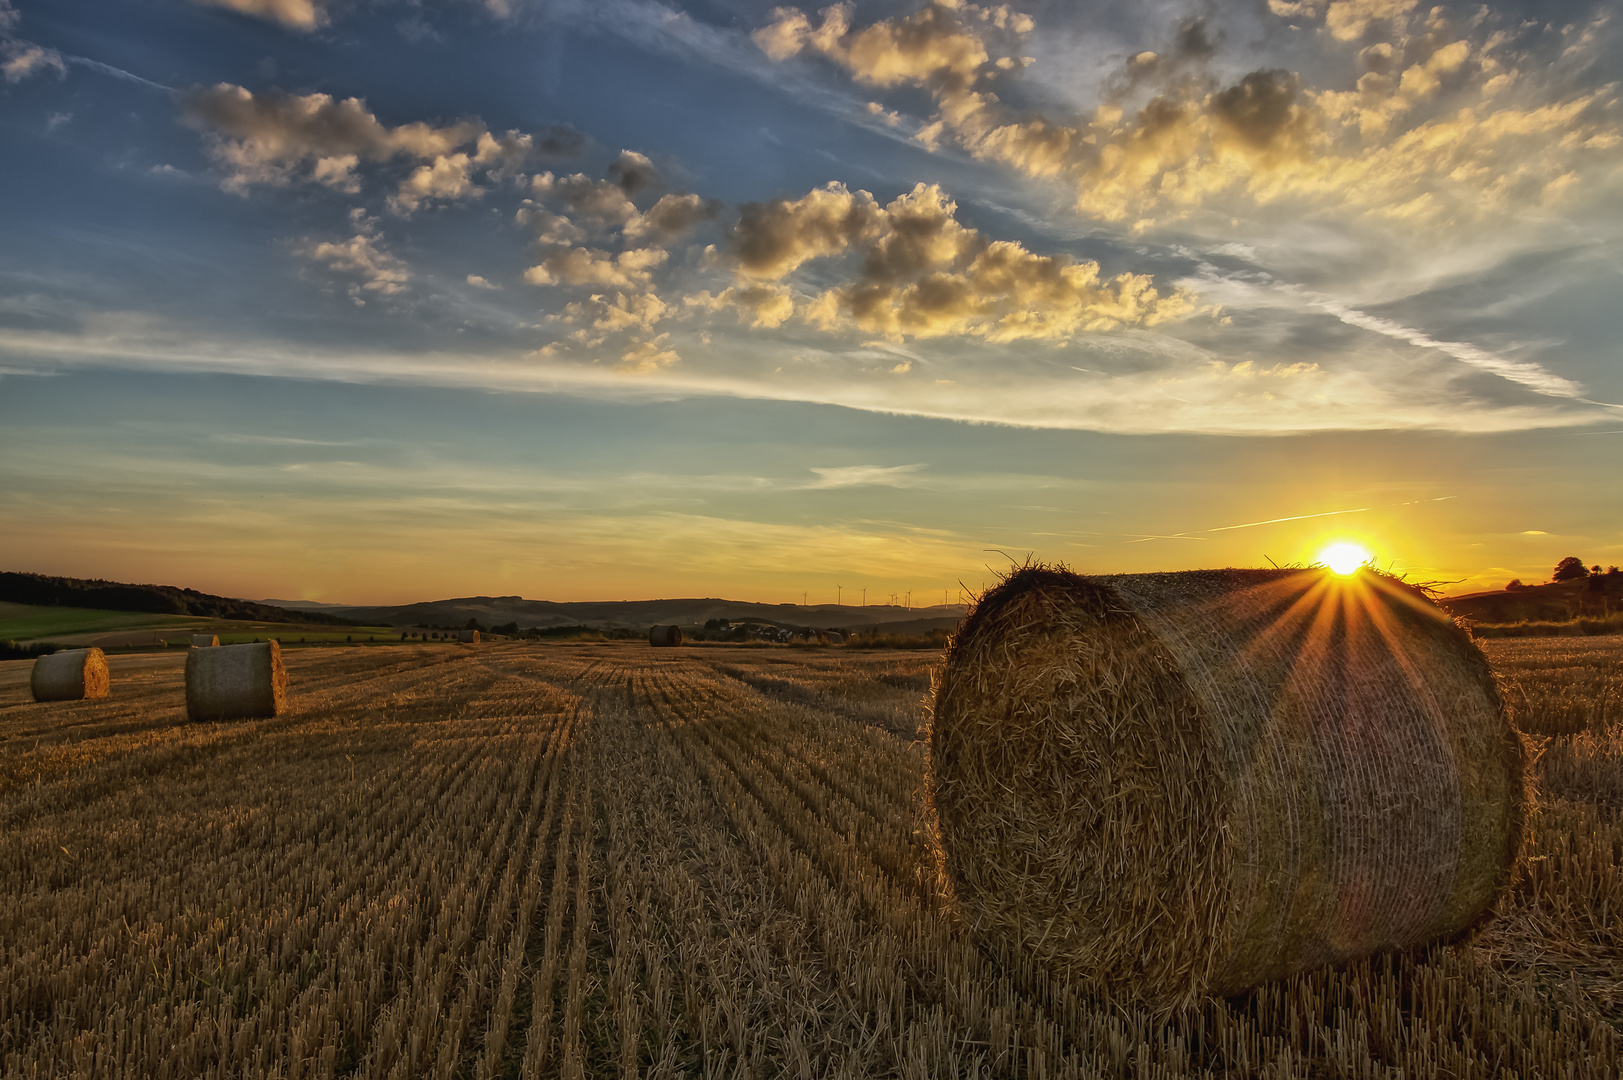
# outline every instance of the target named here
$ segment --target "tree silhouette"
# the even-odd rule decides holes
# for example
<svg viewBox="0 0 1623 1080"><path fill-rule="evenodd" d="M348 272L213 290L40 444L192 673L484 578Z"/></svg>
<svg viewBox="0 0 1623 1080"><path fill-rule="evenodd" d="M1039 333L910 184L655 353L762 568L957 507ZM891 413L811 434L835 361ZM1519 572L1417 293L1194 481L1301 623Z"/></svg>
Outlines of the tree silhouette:
<svg viewBox="0 0 1623 1080"><path fill-rule="evenodd" d="M1555 568L1552 579L1557 582L1577 579L1587 576L1589 571L1582 560L1575 556L1568 556L1560 561Z"/></svg>

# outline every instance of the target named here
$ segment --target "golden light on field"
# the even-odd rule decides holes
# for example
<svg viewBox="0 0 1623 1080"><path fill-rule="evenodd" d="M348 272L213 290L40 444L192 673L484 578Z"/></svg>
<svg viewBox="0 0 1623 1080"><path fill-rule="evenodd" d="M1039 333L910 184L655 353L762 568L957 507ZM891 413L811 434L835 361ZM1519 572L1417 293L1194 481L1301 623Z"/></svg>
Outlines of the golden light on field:
<svg viewBox="0 0 1623 1080"><path fill-rule="evenodd" d="M1349 575L1372 560L1372 554L1359 544L1348 542L1338 542L1327 547L1319 553L1317 561L1339 575Z"/></svg>

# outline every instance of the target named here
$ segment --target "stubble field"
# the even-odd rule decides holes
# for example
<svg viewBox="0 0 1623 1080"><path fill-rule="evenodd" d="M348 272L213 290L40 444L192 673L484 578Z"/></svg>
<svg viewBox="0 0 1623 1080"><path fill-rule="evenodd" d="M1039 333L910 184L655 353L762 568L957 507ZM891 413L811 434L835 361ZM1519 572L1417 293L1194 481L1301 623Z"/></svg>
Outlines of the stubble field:
<svg viewBox="0 0 1623 1080"><path fill-rule="evenodd" d="M290 651L291 710L273 721L193 725L185 721L179 656L114 658L114 696L70 705L29 701L26 663L0 664L0 1066L7 1076L707 1077L1616 1076L1623 1048L1623 641L1519 640L1486 643L1524 724L1562 734L1540 738L1542 796L1526 879L1489 929L1471 941L1305 975L1162 1020L1092 999L1021 958L993 955L962 934L941 892L917 804L925 754L918 738L935 653L515 645Z"/></svg>

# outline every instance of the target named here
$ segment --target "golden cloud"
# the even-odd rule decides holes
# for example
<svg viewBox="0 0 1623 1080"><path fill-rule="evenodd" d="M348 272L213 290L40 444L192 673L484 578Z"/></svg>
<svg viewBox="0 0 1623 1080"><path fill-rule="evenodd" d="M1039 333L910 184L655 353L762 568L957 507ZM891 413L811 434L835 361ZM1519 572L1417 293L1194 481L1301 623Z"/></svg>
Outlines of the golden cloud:
<svg viewBox="0 0 1623 1080"><path fill-rule="evenodd" d="M1078 209L1086 215L1145 226L1210 207L1237 213L1239 203L1267 204L1290 200L1318 205L1348 206L1420 226L1514 212L1571 195L1597 154L1623 143L1604 90L1528 103L1499 102L1524 75L1499 55L1509 38L1484 30L1480 18L1458 28L1441 6L1421 11L1414 0L1269 0L1275 15L1323 20L1328 41L1355 44L1359 74L1352 90L1310 88L1293 71L1256 70L1224 88L1190 74L1212 51L1199 20L1186 22L1171 56L1137 53L1110 85L1114 94L1158 84L1161 91L1129 116L1112 98L1086 116L1063 119L1010 113L987 84L1025 62L991 47L994 37L1029 33L1031 20L1012 12L936 1L911 14L853 29L848 4L826 9L818 26L794 8L780 8L754 38L767 55L780 60L808 50L830 57L866 85L916 84L930 90L938 111L914 136L930 150L949 138L976 157L1005 164L1033 177L1067 177L1076 184ZM764 276L777 277L817 250L769 244L786 261L752 260ZM824 247L839 247L837 229L821 240Z"/></svg>
<svg viewBox="0 0 1623 1080"><path fill-rule="evenodd" d="M937 0L910 15L897 19L881 20L857 32L849 29L853 4L843 1L823 10L823 22L816 27L797 8L775 8L772 22L755 32L754 40L773 60L782 60L808 49L823 54L848 69L859 82L881 88L903 83L935 84L944 87L963 87L972 82L990 58L981 35L991 27L1021 36L1033 27L1029 17L1012 11L1007 5L983 6L951 0Z"/></svg>
<svg viewBox="0 0 1623 1080"><path fill-rule="evenodd" d="M243 194L254 184L283 184L301 178L352 193L360 191L359 165L405 158L421 162L403 179L389 204L397 213L409 214L428 201L476 197L484 192L473 177L480 172L488 183L517 179L525 162L537 155L561 156L576 152L584 141L571 127L558 126L537 134L516 131L494 134L479 120L466 120L442 126L417 122L391 127L380 122L360 98L337 99L325 94L292 95L273 90L257 94L235 84L223 83L189 92L182 100L182 121L206 133L212 158L227 171L222 187Z"/></svg>
<svg viewBox="0 0 1623 1080"><path fill-rule="evenodd" d="M625 351L622 355L620 363L616 365L616 370L631 374L648 374L670 366L680 361L680 356L673 350L668 347L669 334L661 334L653 338L635 345Z"/></svg>
<svg viewBox="0 0 1623 1080"><path fill-rule="evenodd" d="M683 301L685 307L712 312L731 308L754 329L774 329L782 325L794 314L795 305L788 288L766 285L749 285L740 287L730 287L715 296L705 291L685 297Z"/></svg>
<svg viewBox="0 0 1623 1080"><path fill-rule="evenodd" d="M364 305L366 294L392 296L404 291L410 276L407 266L389 251L375 230L375 221L358 210L351 213L351 219L358 231L348 239L340 242L324 242L305 241L295 249L298 254L330 269L357 279L348 288L349 297L358 305Z"/></svg>
<svg viewBox="0 0 1623 1080"><path fill-rule="evenodd" d="M1194 311L1194 300L1180 290L1164 296L1147 276L1127 274L1102 282L1097 264L1035 254L1017 242L989 240L956 220L956 205L938 186L920 184L882 208L868 193L832 183L801 198L745 207L732 233L732 250L743 279L780 279L811 259L860 252L861 260L853 283L821 292L801 307L803 321L830 330L847 321L863 332L898 340L909 337L972 336L1000 342L1022 339L1065 340L1077 334L1133 325L1152 325ZM787 294L734 287L713 298L707 293L688 298L687 304L713 310L731 302L756 325L775 326L786 316Z"/></svg>
<svg viewBox="0 0 1623 1080"><path fill-rule="evenodd" d="M296 30L311 31L327 23L327 15L324 4L319 4L312 0L192 0L199 5L219 7L280 24Z"/></svg>
<svg viewBox="0 0 1623 1080"><path fill-rule="evenodd" d="M529 283L539 285L599 285L611 288L632 289L649 282L652 269L668 259L668 251L656 248L631 249L616 254L596 249L571 247L549 253L540 263L527 269L523 277Z"/></svg>
<svg viewBox="0 0 1623 1080"><path fill-rule="evenodd" d="M779 199L764 203L746 203L741 207L739 220L733 231L732 240L738 265L748 275L768 279L780 279L808 260L845 251L854 244L879 237L882 213L870 192L851 192L842 183L832 182L796 200Z"/></svg>

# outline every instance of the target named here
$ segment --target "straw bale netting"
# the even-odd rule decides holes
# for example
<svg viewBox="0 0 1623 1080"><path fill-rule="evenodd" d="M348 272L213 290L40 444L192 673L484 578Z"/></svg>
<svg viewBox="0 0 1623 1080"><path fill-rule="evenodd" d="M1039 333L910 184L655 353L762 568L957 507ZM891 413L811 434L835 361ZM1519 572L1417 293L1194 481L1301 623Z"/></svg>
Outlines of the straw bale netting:
<svg viewBox="0 0 1623 1080"><path fill-rule="evenodd" d="M1472 641L1418 590L1369 571L1346 580L1319 570L1229 570L1084 578L1061 568L1028 565L980 598L952 640L935 692L926 787L946 880L970 929L997 947L1034 954L1057 971L1118 997L1168 1009L1310 968L1462 934L1485 919L1516 873L1529 799L1525 745L1506 719L1486 662Z"/></svg>
<svg viewBox="0 0 1623 1080"><path fill-rule="evenodd" d="M285 704L287 679L278 642L266 642L190 650L184 671L188 715L191 720L222 720L267 718L279 715Z"/></svg>
<svg viewBox="0 0 1623 1080"><path fill-rule="evenodd" d="M99 698L108 696L110 689L110 672L102 649L92 647L87 649L66 650L38 657L33 663L30 674L30 685L33 698L37 702Z"/></svg>
<svg viewBox="0 0 1623 1080"><path fill-rule="evenodd" d="M683 645L684 637L679 626L673 625L655 626L649 631L649 642L652 647L671 647Z"/></svg>
<svg viewBox="0 0 1623 1080"><path fill-rule="evenodd" d="M480 632L476 630L462 630L458 632L457 639L459 643L480 643Z"/></svg>
<svg viewBox="0 0 1623 1080"><path fill-rule="evenodd" d="M191 636L190 643L191 647L217 647L220 643L217 635L203 634L196 634Z"/></svg>

